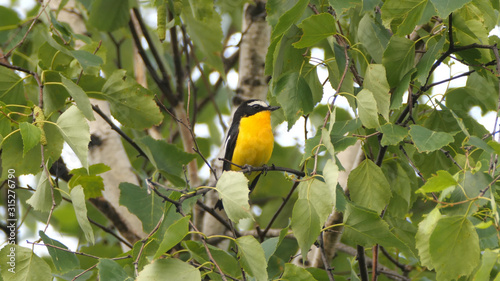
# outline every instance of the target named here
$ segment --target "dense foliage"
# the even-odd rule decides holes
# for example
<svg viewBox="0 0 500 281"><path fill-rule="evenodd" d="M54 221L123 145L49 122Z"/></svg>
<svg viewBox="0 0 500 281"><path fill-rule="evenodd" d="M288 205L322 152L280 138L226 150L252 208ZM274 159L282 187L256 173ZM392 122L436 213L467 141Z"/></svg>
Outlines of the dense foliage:
<svg viewBox="0 0 500 281"><path fill-rule="evenodd" d="M202 280L476 280L500 280L500 195L498 159L500 148L497 121L491 132L469 115L471 108L480 107L482 114L499 109L500 58L497 46L500 38L490 34L499 21L500 2L495 0L268 0L262 12L271 28L264 73L269 76L268 101L283 108L272 115L273 126L286 121L289 129L300 119L306 119L300 147L280 147L277 143L266 175L262 177L255 191L248 198L246 177L240 172L224 172L212 188L205 174L214 167L227 119L238 91L228 85L238 67L239 39L247 34L242 26L245 4L263 5L261 1L207 0L165 0L145 1L95 0L60 1L59 7L40 0L24 15L9 6L0 6L0 121L2 224L5 242L0 252L1 280ZM103 205L107 202L102 195L108 183L102 179L120 168L94 161L88 152L101 143L89 129L103 116L107 122L105 131L119 134L123 143L113 148L124 151L131 166L129 173L138 182L115 182L121 196L116 201L140 220L145 237L131 237ZM361 158L347 178L347 188L337 183L346 162L338 153L361 148ZM460 64L467 66L469 70L442 81L432 79L439 64ZM81 167L68 171L61 156L65 142L81 163ZM214 216L226 229L212 236L201 222L199 208L203 217ZM205 199L213 188L224 201L225 214L216 213ZM432 87L459 79L466 79L466 84L431 96ZM57 16L68 11L81 23L81 32ZM306 261L306 253L319 248L320 265ZM107 100L113 120L94 103ZM35 186L18 180L20 175L36 175ZM195 126L204 126L209 133L203 137L195 136ZM36 256L32 250L46 246L49 256ZM78 247L68 249L65 239L78 238ZM46 235L48 225L61 234L60 239ZM345 98L354 115L336 104ZM20 237L40 237L19 247ZM328 80L320 81L317 70L328 71ZM329 234L340 238L337 243L325 243ZM325 57L312 57L312 50L321 50ZM142 62L146 71L146 80L140 78ZM158 14L157 22L143 18ZM323 91L328 82L335 91ZM11 1L13 7L24 1Z"/></svg>

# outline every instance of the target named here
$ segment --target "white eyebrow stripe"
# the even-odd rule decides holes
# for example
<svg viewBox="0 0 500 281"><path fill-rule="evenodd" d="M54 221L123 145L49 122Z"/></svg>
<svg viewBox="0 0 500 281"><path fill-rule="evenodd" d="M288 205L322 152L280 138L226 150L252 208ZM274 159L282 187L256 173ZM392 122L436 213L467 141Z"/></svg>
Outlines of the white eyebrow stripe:
<svg viewBox="0 0 500 281"><path fill-rule="evenodd" d="M265 102L258 100L259 101L254 101L248 104L249 106L258 105L262 106L263 107L267 108L268 106Z"/></svg>

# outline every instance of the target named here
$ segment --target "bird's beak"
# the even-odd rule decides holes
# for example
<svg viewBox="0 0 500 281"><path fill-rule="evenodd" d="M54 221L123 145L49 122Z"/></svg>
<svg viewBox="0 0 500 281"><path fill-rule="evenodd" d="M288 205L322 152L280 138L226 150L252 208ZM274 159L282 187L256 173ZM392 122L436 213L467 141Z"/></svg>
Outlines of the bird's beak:
<svg viewBox="0 0 500 281"><path fill-rule="evenodd" d="M269 106L268 109L270 111L274 111L280 108L279 106Z"/></svg>

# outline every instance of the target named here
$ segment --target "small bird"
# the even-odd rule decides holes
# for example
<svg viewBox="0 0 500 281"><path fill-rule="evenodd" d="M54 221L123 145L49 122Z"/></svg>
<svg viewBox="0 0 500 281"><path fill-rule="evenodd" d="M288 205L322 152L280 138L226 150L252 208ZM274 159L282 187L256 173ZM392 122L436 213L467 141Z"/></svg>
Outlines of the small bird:
<svg viewBox="0 0 500 281"><path fill-rule="evenodd" d="M240 166L248 165L257 167L265 164L270 160L274 145L274 138L271 126L271 112L280 108L279 106L269 106L264 101L253 99L244 102L238 107L234 114L232 122L225 143L226 150L224 158L232 163L224 161L223 166L224 171L232 170L237 171L242 169L230 163ZM251 181L249 188L251 192L255 186L261 173L254 172L248 177ZM220 200L215 207L221 207Z"/></svg>

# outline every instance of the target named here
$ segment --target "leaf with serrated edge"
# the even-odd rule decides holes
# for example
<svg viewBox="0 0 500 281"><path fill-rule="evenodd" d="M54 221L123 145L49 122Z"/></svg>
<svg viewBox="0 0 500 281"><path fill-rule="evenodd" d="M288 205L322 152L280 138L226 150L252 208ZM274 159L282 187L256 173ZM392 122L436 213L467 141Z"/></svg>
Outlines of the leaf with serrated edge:
<svg viewBox="0 0 500 281"><path fill-rule="evenodd" d="M449 217L442 217L437 223L429 239L430 254L437 274L437 280L452 280L456 279L460 276L466 276L472 273L479 263L480 255L479 239L476 230L468 218L463 216L453 216Z"/></svg>
<svg viewBox="0 0 500 281"><path fill-rule="evenodd" d="M20 132L22 137L23 143L23 158L26 154L26 153L34 147L39 143L40 143L42 132L40 128L32 124L26 122L22 122L20 123L19 124Z"/></svg>
<svg viewBox="0 0 500 281"><path fill-rule="evenodd" d="M421 126L417 125L411 125L409 133L415 145L419 152L431 152L439 149L445 146L454 141L454 139L452 135L448 133L442 132L433 131Z"/></svg>
<svg viewBox="0 0 500 281"><path fill-rule="evenodd" d="M462 7L467 3L471 1L472 0L429 0L433 3L441 18L445 18L452 12Z"/></svg>
<svg viewBox="0 0 500 281"><path fill-rule="evenodd" d="M352 204L347 204L344 220L344 227L345 225L344 235L356 243L363 246L368 247L375 244L379 244L385 247L395 247L404 252L410 255L415 255L409 246L399 239L390 231L389 226L385 221L380 218L379 214L370 210L359 207Z"/></svg>
<svg viewBox="0 0 500 281"><path fill-rule="evenodd" d="M439 170L436 175L432 177L419 189L415 192L425 193L434 192L438 192L443 190L449 187L457 185L458 183L448 171L440 170Z"/></svg>
<svg viewBox="0 0 500 281"><path fill-rule="evenodd" d="M375 211L379 213L385 208L392 196L391 190L388 182L380 167L378 167L373 161L366 159L357 167L350 172L348 179L348 186L352 200L359 205Z"/></svg>
<svg viewBox="0 0 500 281"><path fill-rule="evenodd" d="M52 202L51 187L46 174L43 170L38 174L40 175L36 190L26 202L32 206L35 210L45 212L49 212L52 206Z"/></svg>
<svg viewBox="0 0 500 281"><path fill-rule="evenodd" d="M238 246L238 257L239 257L243 267L248 274L253 277L258 281L262 280L263 281L268 280L267 270L267 263L265 257L264 251L262 247L258 241L252 236L244 236L240 237L235 241Z"/></svg>
<svg viewBox="0 0 500 281"><path fill-rule="evenodd" d="M415 51L415 42L405 38L394 36L392 36L384 52L382 62L386 70L387 80L392 89L398 86L404 76L412 69L414 65Z"/></svg>
<svg viewBox="0 0 500 281"><path fill-rule="evenodd" d="M146 265L137 277L136 281L166 280L187 281L196 281L201 280L201 275L199 270L189 264L178 259L168 258L170 259L158 259L153 263Z"/></svg>
<svg viewBox="0 0 500 281"><path fill-rule="evenodd" d="M180 242L187 234L189 230L189 224L190 216L186 216L178 220L171 224L165 232L162 240L153 258L156 259L169 250L174 246Z"/></svg>
<svg viewBox="0 0 500 281"><path fill-rule="evenodd" d="M89 126L83 115L79 109L75 106L71 106L62 114L58 117L56 124L64 139L72 149L75 153L82 164L84 168L88 169L88 145L90 141L90 135Z"/></svg>
<svg viewBox="0 0 500 281"><path fill-rule="evenodd" d="M250 209L250 206L248 202L249 198L248 180L243 173L232 171L224 171L216 184L216 188L223 203L224 209L231 220L236 223L241 219L249 218L253 219Z"/></svg>
<svg viewBox="0 0 500 281"><path fill-rule="evenodd" d="M123 267L115 261L110 259L100 258L98 263L97 265L99 280L110 280L131 281L135 280L132 277L128 276Z"/></svg>
<svg viewBox="0 0 500 281"><path fill-rule="evenodd" d="M336 33L335 19L331 14L327 13L321 13L310 16L304 20L297 26L303 30L303 34L300 40L292 45L296 48L304 48L309 47L322 40Z"/></svg>
<svg viewBox="0 0 500 281"><path fill-rule="evenodd" d="M321 231L321 226L320 219L314 207L312 202L306 199L298 199L293 207L291 223L292 229L295 236L300 247L303 258L306 259L307 253L309 249L319 235Z"/></svg>
<svg viewBox="0 0 500 281"><path fill-rule="evenodd" d="M416 236L416 247L419 253L420 258L422 265L427 267L431 271L434 267L430 253L430 246L429 242L430 236L434 229L438 220L441 218L441 214L437 208L435 208L420 222L418 226L418 230Z"/></svg>
<svg viewBox="0 0 500 281"><path fill-rule="evenodd" d="M95 120L92 107L91 106L90 101L87 95L82 88L73 82L72 80L68 79L61 74L60 75L62 84L66 89L76 103L76 105L84 115L87 120L91 121Z"/></svg>
<svg viewBox="0 0 500 281"><path fill-rule="evenodd" d="M51 281L55 278L52 275L50 266L43 259L39 257L30 249L13 244L6 244L0 251L0 264L2 265L0 268L1 276L3 280L18 281L32 280L43 281ZM14 252L15 254L15 274L8 270L11 268L9 264L11 257L7 256L12 252L11 248L15 248Z"/></svg>
<svg viewBox="0 0 500 281"><path fill-rule="evenodd" d="M80 263L78 259L74 253L70 251L66 251L53 247L47 246L47 249L54 263L54 265L58 271L63 273L68 271L72 269L78 268L80 267ZM39 231L39 234L45 244L52 245L64 249L68 250L68 248L62 243L47 236L43 231Z"/></svg>
<svg viewBox="0 0 500 281"><path fill-rule="evenodd" d="M380 132L383 133L381 144L383 146L393 145L397 145L399 143L404 140L404 138L408 135L408 131L406 128L396 125L389 123L386 124L380 127Z"/></svg>
<svg viewBox="0 0 500 281"><path fill-rule="evenodd" d="M336 189L338 181L339 173L339 169L338 167L332 159L328 159L325 164L324 168L323 169L323 174L325 182L329 190L333 200L335 206L336 198Z"/></svg>
<svg viewBox="0 0 500 281"><path fill-rule="evenodd" d="M383 65L379 64L370 64L366 69L365 79L363 83L363 87L371 91L376 101L378 112L383 116L385 120L389 120L390 94L390 88L386 78L386 71Z"/></svg>
<svg viewBox="0 0 500 281"><path fill-rule="evenodd" d="M304 268L290 263L286 263L285 266L284 270L283 275L280 279L280 280L287 281L299 280L304 281L316 281L316 280L310 272L309 272Z"/></svg>
<svg viewBox="0 0 500 281"><path fill-rule="evenodd" d="M77 186L72 189L70 193L73 206L78 223L83 231L88 242L94 244L95 242L93 230L87 217L87 210L85 202L85 197L82 186Z"/></svg>
<svg viewBox="0 0 500 281"><path fill-rule="evenodd" d="M377 112L377 103L371 91L367 89L362 89L356 97L358 103L358 107L359 117L365 127L370 128L375 128L379 127L379 124Z"/></svg>

